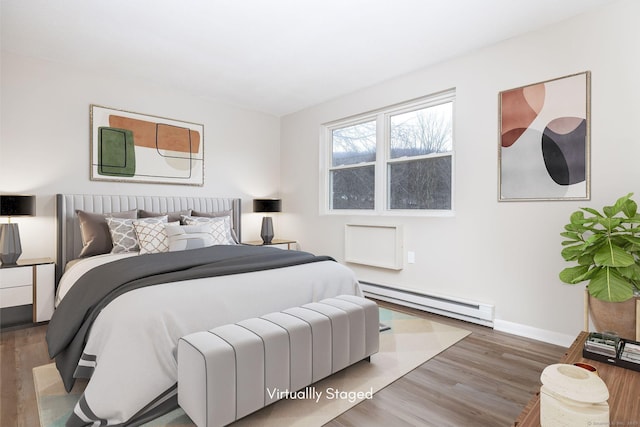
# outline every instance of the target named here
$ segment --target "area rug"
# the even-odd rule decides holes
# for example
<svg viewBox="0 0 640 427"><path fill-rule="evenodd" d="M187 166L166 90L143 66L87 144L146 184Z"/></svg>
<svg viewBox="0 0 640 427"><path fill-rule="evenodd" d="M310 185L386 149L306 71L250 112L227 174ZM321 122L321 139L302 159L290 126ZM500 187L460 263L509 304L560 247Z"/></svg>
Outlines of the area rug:
<svg viewBox="0 0 640 427"><path fill-rule="evenodd" d="M372 356L370 362L362 361L319 382L290 397L269 406L232 424L234 427L257 426L269 427L290 426L310 427L323 425L364 400L374 398L374 394L470 334L469 331L441 324L399 312L380 308L380 321L391 328L380 333L380 351ZM34 378L41 427L63 427L85 386L78 381L71 393L67 394L54 364L49 364L32 369ZM181 409L177 409L145 425L149 427L190 427L195 426Z"/></svg>

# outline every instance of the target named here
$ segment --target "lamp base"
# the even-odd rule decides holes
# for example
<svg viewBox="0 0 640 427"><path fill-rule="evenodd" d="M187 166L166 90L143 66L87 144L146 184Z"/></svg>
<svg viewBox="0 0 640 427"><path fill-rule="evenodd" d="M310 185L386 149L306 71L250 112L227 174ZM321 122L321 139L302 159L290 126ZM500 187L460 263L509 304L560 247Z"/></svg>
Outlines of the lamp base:
<svg viewBox="0 0 640 427"><path fill-rule="evenodd" d="M272 219L273 218L264 216L262 221L261 236L264 245L268 245L271 244L274 234Z"/></svg>
<svg viewBox="0 0 640 427"><path fill-rule="evenodd" d="M0 224L0 261L4 264L15 264L22 253L19 232L18 224L14 223L9 223L7 224Z"/></svg>

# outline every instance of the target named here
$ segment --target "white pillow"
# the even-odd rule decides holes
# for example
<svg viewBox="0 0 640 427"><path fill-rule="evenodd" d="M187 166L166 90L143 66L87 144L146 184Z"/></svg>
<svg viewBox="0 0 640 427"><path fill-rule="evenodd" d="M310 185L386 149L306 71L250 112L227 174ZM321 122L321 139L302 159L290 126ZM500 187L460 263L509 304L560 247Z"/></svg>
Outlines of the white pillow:
<svg viewBox="0 0 640 427"><path fill-rule="evenodd" d="M168 238L164 228L167 220L167 216L164 217L148 218L140 220L134 220L133 224L139 244L141 254L168 252L169 248ZM180 222L174 222L173 225L178 225Z"/></svg>
<svg viewBox="0 0 640 427"><path fill-rule="evenodd" d="M216 240L211 232L211 228L208 224L196 225L190 225L182 226L170 224L165 224L165 230L167 234L169 243L169 251L178 251L201 248L215 245L217 244Z"/></svg>
<svg viewBox="0 0 640 427"><path fill-rule="evenodd" d="M183 215L182 218L183 222L187 225L204 225L208 226L210 230L209 232L213 237L218 245L232 245L236 243L232 235L231 226L231 216L211 217L201 217L187 216Z"/></svg>

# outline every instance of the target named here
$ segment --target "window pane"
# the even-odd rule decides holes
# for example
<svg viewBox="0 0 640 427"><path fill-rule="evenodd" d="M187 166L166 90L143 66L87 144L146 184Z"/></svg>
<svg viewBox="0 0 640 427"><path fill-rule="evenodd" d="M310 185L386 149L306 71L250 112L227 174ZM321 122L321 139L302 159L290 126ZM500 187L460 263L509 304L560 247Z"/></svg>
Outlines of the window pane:
<svg viewBox="0 0 640 427"><path fill-rule="evenodd" d="M389 187L390 209L451 209L451 156L444 156L389 164Z"/></svg>
<svg viewBox="0 0 640 427"><path fill-rule="evenodd" d="M452 151L452 118L453 104L449 102L443 104L392 116L390 118L390 125L391 139L390 143L391 153L391 158L407 157L447 152Z"/></svg>
<svg viewBox="0 0 640 427"><path fill-rule="evenodd" d="M332 209L374 209L375 195L374 197L375 167L372 165L361 167L335 170L331 171L332 205Z"/></svg>
<svg viewBox="0 0 640 427"><path fill-rule="evenodd" d="M366 162L374 162L376 159L376 120L368 122L333 130L332 135L332 166L337 166L355 164Z"/></svg>

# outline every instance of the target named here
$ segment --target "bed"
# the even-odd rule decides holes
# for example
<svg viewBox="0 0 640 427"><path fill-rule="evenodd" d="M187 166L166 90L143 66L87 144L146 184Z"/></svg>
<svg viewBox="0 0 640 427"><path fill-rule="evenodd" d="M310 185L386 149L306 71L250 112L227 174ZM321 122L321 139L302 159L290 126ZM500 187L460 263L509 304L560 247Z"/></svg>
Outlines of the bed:
<svg viewBox="0 0 640 427"><path fill-rule="evenodd" d="M352 271L328 257L301 252L238 244L241 237L241 199L149 196L119 196L59 194L56 198L58 242L56 309L47 330L47 345L68 391L77 378L88 378L86 388L67 423L71 427L87 425L138 425L177 407L177 372L176 349L179 338L193 332L200 331L343 294L362 295L358 283ZM109 223L112 239L109 243L117 253L96 253L88 250L88 240L85 220L89 216ZM185 247L181 239L173 239L175 230L185 233L218 230L213 243ZM138 236L137 249L116 250L131 230L118 234L121 227L133 225ZM148 242L160 238L170 250L159 250Z"/></svg>

